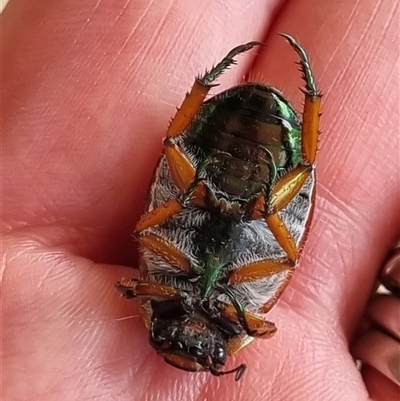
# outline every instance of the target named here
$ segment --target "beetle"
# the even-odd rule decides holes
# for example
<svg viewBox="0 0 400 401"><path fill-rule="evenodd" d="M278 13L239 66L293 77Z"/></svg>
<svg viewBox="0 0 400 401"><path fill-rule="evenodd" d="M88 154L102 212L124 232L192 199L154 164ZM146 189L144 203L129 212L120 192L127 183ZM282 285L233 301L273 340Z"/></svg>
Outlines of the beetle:
<svg viewBox="0 0 400 401"><path fill-rule="evenodd" d="M205 100L216 79L228 68L236 62L235 57L263 43L251 42L235 47L213 68L197 78L169 126L164 144L164 151L154 175L146 211L135 227L135 234L141 246L140 268L141 278L123 279L115 284L125 298L141 297L141 314L149 331L150 343L168 364L187 371L206 371L218 376L234 372L238 381L247 366L243 363L231 370L223 370L227 357L235 354L255 338L270 338L276 331L276 325L262 316L273 307L292 276L311 220L315 193L315 160L317 149L321 94L318 90L306 52L290 35L281 34L299 56L299 63L305 85L302 119L278 90L262 83L243 83Z"/></svg>

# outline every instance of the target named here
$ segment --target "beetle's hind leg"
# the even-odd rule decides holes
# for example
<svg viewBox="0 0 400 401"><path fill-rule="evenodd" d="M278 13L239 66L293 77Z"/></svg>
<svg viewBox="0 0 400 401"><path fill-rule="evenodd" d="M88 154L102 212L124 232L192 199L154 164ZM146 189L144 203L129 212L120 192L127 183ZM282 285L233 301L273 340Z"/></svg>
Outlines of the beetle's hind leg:
<svg viewBox="0 0 400 401"><path fill-rule="evenodd" d="M236 63L235 58L238 54L248 51L257 45L264 45L260 42L254 41L236 47L229 52L222 60L209 71L206 70L205 75L197 77L190 91L186 96L180 108L177 112L172 120L167 132L167 138L178 136L186 129L203 103L206 96L211 88L215 86L214 81L227 69L232 65Z"/></svg>
<svg viewBox="0 0 400 401"><path fill-rule="evenodd" d="M214 82L225 70L236 63L235 57L241 53L248 51L257 45L264 45L260 42L253 41L236 47L229 52L222 60L202 76L197 77L190 91L186 96L180 108L177 112L172 120L167 132L167 136L164 142L166 157L171 175L180 192L185 195L193 192L196 178L198 178L199 172L187 157L182 149L173 139L180 135L190 124L202 105L206 96L211 88L215 86Z"/></svg>
<svg viewBox="0 0 400 401"><path fill-rule="evenodd" d="M296 262L298 255L298 249L292 236L278 214L288 203L292 201L299 192L307 179L313 170L316 156L319 131L320 105L322 94L318 91L308 57L304 49L290 36L286 34L279 34L285 38L300 57L299 65L305 85L303 92L305 97L302 120L302 142L301 147L303 159L302 163L297 167L281 178L274 186L270 200L261 195L258 199L252 212L252 218L259 218L263 215L271 231L292 262Z"/></svg>
<svg viewBox="0 0 400 401"><path fill-rule="evenodd" d="M305 88L303 91L305 98L302 120L302 152L304 160L306 164L313 165L315 161L317 149L317 145L319 133L320 105L322 95L317 87L308 57L304 49L290 36L286 34L281 34L279 35L285 38L300 57L300 70L302 73L302 77L305 83Z"/></svg>
<svg viewBox="0 0 400 401"><path fill-rule="evenodd" d="M189 197L184 194L194 195L190 198L196 205L202 205L205 195L205 187L201 182L194 188L193 184L198 174L195 167L187 157L182 149L173 139L178 136L187 128L202 105L206 96L211 88L216 85L212 83L228 68L236 63L235 58L238 54L248 51L257 45L264 45L260 42L254 41L236 47L229 52L220 62L202 76L197 77L190 91L186 96L180 107L172 120L167 132L167 136L164 142L164 147L167 161L172 178L179 190L186 200ZM178 213L182 210L183 206L178 199L173 199L156 208L142 217L135 228L135 232L139 233L145 229L161 223Z"/></svg>

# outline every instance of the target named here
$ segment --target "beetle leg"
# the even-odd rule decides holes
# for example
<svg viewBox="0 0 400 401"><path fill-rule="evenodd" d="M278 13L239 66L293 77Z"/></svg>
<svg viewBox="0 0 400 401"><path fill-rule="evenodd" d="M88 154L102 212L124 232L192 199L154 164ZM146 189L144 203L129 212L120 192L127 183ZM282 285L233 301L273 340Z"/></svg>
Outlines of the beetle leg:
<svg viewBox="0 0 400 401"><path fill-rule="evenodd" d="M246 334L242 334L244 335L239 335L234 337L229 340L228 339L227 349L227 353L229 356L233 356L246 346L250 344L254 339L254 337L249 336Z"/></svg>
<svg viewBox="0 0 400 401"><path fill-rule="evenodd" d="M186 371L193 372L198 372L208 370L207 368L195 361L188 358L184 356L171 353L161 352L160 351L160 355L164 357L165 362L175 367Z"/></svg>
<svg viewBox="0 0 400 401"><path fill-rule="evenodd" d="M187 371L191 372L210 371L213 375L217 376L221 376L229 374L236 373L235 377L235 381L240 380L246 368L246 364L242 364L233 369L226 371L221 371L212 367L214 366L203 365L193 360L181 355L171 353L161 352L160 351L160 355L164 357L165 362L177 368ZM211 360L209 363L212 364Z"/></svg>
<svg viewBox="0 0 400 401"><path fill-rule="evenodd" d="M168 299L176 298L179 294L177 290L172 287L154 282L146 281L133 278L131 279L123 279L115 284L118 291L126 298L133 298L142 296L155 297L163 298Z"/></svg>
<svg viewBox="0 0 400 401"><path fill-rule="evenodd" d="M275 185L272 191L272 194L269 205L269 209L273 212L282 210L300 191L306 181L310 175L312 170L312 166L299 166L282 177Z"/></svg>
<svg viewBox="0 0 400 401"><path fill-rule="evenodd" d="M277 329L274 323L268 321L259 316L253 314L249 312L245 311L241 307L240 312L236 305L221 304L220 308L222 315L228 318L241 324L243 328L248 336L260 338L265 339L269 338L273 336Z"/></svg>
<svg viewBox="0 0 400 401"><path fill-rule="evenodd" d="M181 194L188 194L185 198L189 197L195 186L196 169L184 153L181 147L171 141L171 139L181 134L188 126L191 122L203 103L205 98L211 87L215 86L213 83L227 68L236 62L235 57L239 54L247 51L257 45L264 45L260 42L249 42L249 43L238 46L233 49L215 66L210 71L206 71L204 75L197 77L193 85L189 94L187 94L180 108L175 115L167 131L167 137L164 143L166 157L171 175ZM205 192L202 190L197 193L196 201L199 202L200 192Z"/></svg>
<svg viewBox="0 0 400 401"><path fill-rule="evenodd" d="M269 311L277 301L289 282L294 270L294 263L289 261L286 258L281 260L263 260L245 265L233 271L228 278L228 284L231 285L240 284L240 283L258 280L276 275L284 272L284 277L281 278L281 283L274 295L262 308L262 312L265 313Z"/></svg>
<svg viewBox="0 0 400 401"><path fill-rule="evenodd" d="M151 211L142 216L142 217L137 224L135 228L135 233L138 233L148 228L156 225L161 223L181 211L183 207L181 203L176 199L171 199L165 203L155 208Z"/></svg>
<svg viewBox="0 0 400 401"><path fill-rule="evenodd" d="M183 272L190 273L191 271L191 267L189 262L185 255L180 251L171 243L157 235L153 234L146 234L148 235L139 236L138 239L141 245L159 256L164 259L173 266Z"/></svg>
<svg viewBox="0 0 400 401"><path fill-rule="evenodd" d="M195 176L192 182L186 192L183 196L183 199L184 203L189 202L192 198L196 191L196 190L199 186L200 185L204 185L201 178L200 177L201 172L209 165L212 160L212 155L211 155L206 158L198 165L196 170L195 172ZM204 194L203 201L205 197L205 192L204 193ZM197 194L197 198L199 198L199 194Z"/></svg>
<svg viewBox="0 0 400 401"><path fill-rule="evenodd" d="M318 90L312 71L308 57L304 50L291 36L284 34L279 34L285 38L300 57L300 69L302 73L302 77L305 82L305 90L303 90L305 97L305 101L303 111L302 134L302 149L303 157L308 164L314 164L317 150L317 145L319 133L318 128L319 127L321 94Z"/></svg>
<svg viewBox="0 0 400 401"><path fill-rule="evenodd" d="M190 93L187 94L180 107L172 120L167 132L167 138L178 136L187 128L203 103L206 96L211 88L216 85L212 83L228 68L236 63L235 58L238 54L245 52L257 45L264 45L260 42L251 42L238 46L233 49L215 66L210 71L206 71L204 75L197 77L191 89Z"/></svg>
<svg viewBox="0 0 400 401"><path fill-rule="evenodd" d="M194 180L196 175L196 169L189 160L186 156L183 151L178 145L173 143L167 139L164 143L165 147L165 151L166 157L171 175L176 185L181 193L187 192L191 184Z"/></svg>
<svg viewBox="0 0 400 401"><path fill-rule="evenodd" d="M203 206L205 198L205 189L204 184L201 183L199 177L200 172L204 169L208 162L207 160L196 169L188 159L181 148L176 144L171 143L168 139L165 142L165 153L171 175L178 189L183 195L183 202L185 203L193 200L196 205Z"/></svg>
<svg viewBox="0 0 400 401"><path fill-rule="evenodd" d="M251 218L256 219L265 218L265 221L270 229L275 238L279 244L287 254L290 261L295 262L298 256L298 250L294 240L291 234L282 220L276 210L271 213L266 209L266 201L264 195L260 195L256 201L251 212Z"/></svg>
<svg viewBox="0 0 400 401"><path fill-rule="evenodd" d="M268 203L263 195L258 198L253 207L251 218L258 219L264 217L271 231L280 245L285 251L291 261L296 261L298 254L298 250L293 238L285 225L279 216L277 212L283 209L299 192L310 175L312 170L312 166L299 166L282 177L273 188L271 197Z"/></svg>
<svg viewBox="0 0 400 401"><path fill-rule="evenodd" d="M172 199L155 208L149 212L143 215L137 224L135 228L135 234L139 233L144 230L159 224L165 221L171 217L179 213L183 208L182 203L177 199ZM204 184L200 183L194 190L191 196L191 202L196 205L200 207L204 206L205 199L206 195L206 189Z"/></svg>
<svg viewBox="0 0 400 401"><path fill-rule="evenodd" d="M228 282L229 285L242 283L252 281L258 280L278 274L286 271L286 279L290 278L292 274L293 270L293 263L289 262L285 259L281 260L262 260L258 262L252 263L242 266L234 271L229 275Z"/></svg>
<svg viewBox="0 0 400 401"><path fill-rule="evenodd" d="M294 240L291 234L284 223L281 219L277 212L272 214L268 214L265 218L267 224L279 244L287 254L289 259L293 262L297 261L298 255L298 250Z"/></svg>
<svg viewBox="0 0 400 401"><path fill-rule="evenodd" d="M167 140L165 142L165 152L167 161L172 178L181 193L187 193L190 191L195 201L199 206L205 197L205 189L203 186L195 188L191 191L191 186L195 179L196 174L196 170L178 145L174 144ZM161 223L180 212L183 207L182 203L177 199L172 199L168 201L142 216L142 217L136 225L135 232L138 233L148 228Z"/></svg>

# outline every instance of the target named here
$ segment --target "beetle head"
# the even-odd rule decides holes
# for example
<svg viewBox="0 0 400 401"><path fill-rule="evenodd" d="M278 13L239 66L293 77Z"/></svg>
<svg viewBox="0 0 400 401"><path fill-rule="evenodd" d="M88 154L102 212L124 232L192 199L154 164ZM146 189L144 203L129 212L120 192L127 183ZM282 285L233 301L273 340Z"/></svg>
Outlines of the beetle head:
<svg viewBox="0 0 400 401"><path fill-rule="evenodd" d="M211 318L199 307L191 306L181 301L169 300L167 301L152 302L153 312L150 329L150 342L159 354L163 356L166 362L178 368L189 371L209 371L215 375L220 375L235 372L237 381L242 374L245 366L241 365L232 371L224 372L220 370L227 360L227 346L229 338L239 333L237 326L220 316Z"/></svg>

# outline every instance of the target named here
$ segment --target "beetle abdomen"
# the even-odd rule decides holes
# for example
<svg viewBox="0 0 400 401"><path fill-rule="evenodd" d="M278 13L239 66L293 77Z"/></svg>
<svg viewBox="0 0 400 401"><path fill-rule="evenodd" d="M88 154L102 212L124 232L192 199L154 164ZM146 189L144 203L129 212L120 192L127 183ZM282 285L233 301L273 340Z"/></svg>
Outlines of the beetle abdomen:
<svg viewBox="0 0 400 401"><path fill-rule="evenodd" d="M224 266L218 282L225 285L228 274L246 264L268 259L273 260L280 260L286 257L285 253L276 241L266 224L263 220L243 220L237 221L231 216L209 210L202 210L198 208L189 206L163 224L149 228L146 234L150 233L169 240L183 254L187 257L194 271L189 280L187 274L178 270L162 257L144 249L142 255L142 276L154 281L169 285L199 296L203 290L201 281L196 281L195 278L204 274L204 262L207 255L216 255ZM246 309L254 313L262 312L264 306L277 297L287 281L287 272L283 271L264 279L232 285L231 290L235 296ZM311 212L314 187L314 174L307 181L299 193L287 207L280 212L283 222L288 226L297 246L302 244ZM156 172L151 192L149 211L177 196L178 193L171 177L165 158L162 158ZM230 304L229 298L219 293L218 299ZM218 294L220 290L213 289Z"/></svg>
<svg viewBox="0 0 400 401"><path fill-rule="evenodd" d="M293 109L276 90L270 87L258 84L248 84L235 87L212 98L204 104L195 121L187 132L185 143L190 149L190 153L198 155L197 165L207 159L205 170L206 174L217 191L248 201L251 196L259 193L267 185L271 185L275 176L286 172L297 164L301 157L300 122Z"/></svg>

